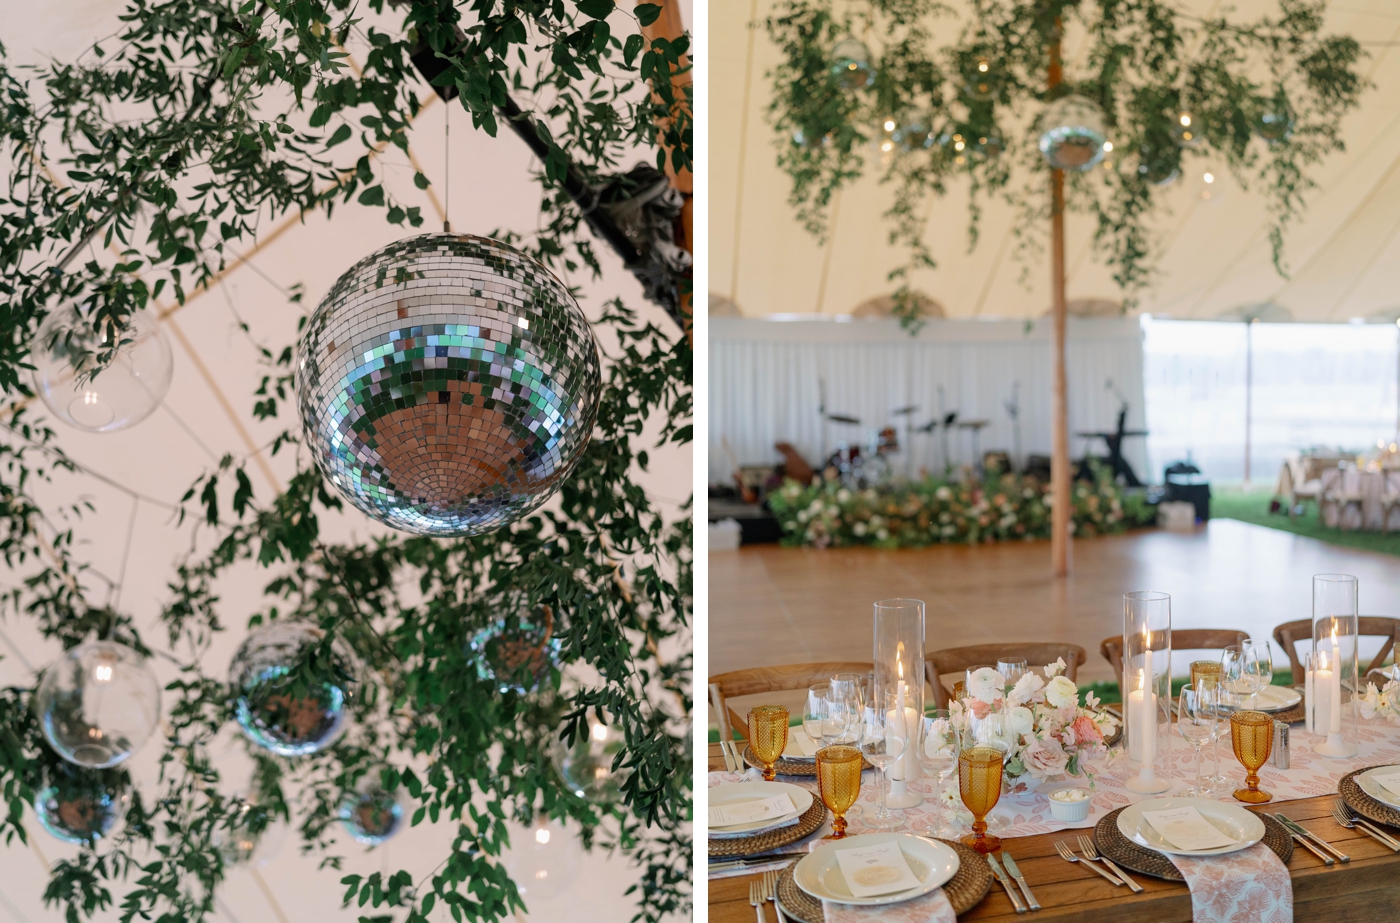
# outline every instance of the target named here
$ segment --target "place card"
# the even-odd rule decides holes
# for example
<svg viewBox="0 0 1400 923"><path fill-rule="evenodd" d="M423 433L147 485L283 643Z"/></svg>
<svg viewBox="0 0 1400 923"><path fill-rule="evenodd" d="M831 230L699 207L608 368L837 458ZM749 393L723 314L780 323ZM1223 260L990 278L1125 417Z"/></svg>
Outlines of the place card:
<svg viewBox="0 0 1400 923"><path fill-rule="evenodd" d="M788 735L788 742L783 754L786 758L814 759L817 751L821 746L819 742L814 742L802 728L791 728Z"/></svg>
<svg viewBox="0 0 1400 923"><path fill-rule="evenodd" d="M1390 772L1371 774L1370 779L1380 785L1395 796L1400 796L1400 770L1395 770Z"/></svg>
<svg viewBox="0 0 1400 923"><path fill-rule="evenodd" d="M1237 841L1226 835L1204 818L1193 805L1182 808L1158 811L1143 811L1142 815L1163 838L1178 849L1196 851L1213 849L1233 844Z"/></svg>
<svg viewBox="0 0 1400 923"><path fill-rule="evenodd" d="M707 825L711 828L720 828L750 823L776 820L795 813L796 807L790 795L784 791L774 796L766 799L709 806Z"/></svg>
<svg viewBox="0 0 1400 923"><path fill-rule="evenodd" d="M871 897L906 890L918 887L921 883L914 875L897 842L889 841L877 845L835 850L835 856L844 878L854 897L860 898Z"/></svg>

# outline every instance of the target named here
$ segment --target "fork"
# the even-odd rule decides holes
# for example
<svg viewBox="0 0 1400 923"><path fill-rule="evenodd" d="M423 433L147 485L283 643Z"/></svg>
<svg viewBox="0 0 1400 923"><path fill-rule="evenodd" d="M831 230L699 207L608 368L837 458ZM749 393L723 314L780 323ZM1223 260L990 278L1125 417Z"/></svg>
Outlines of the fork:
<svg viewBox="0 0 1400 923"><path fill-rule="evenodd" d="M1101 857L1097 852L1094 842L1090 837L1081 835L1077 837L1081 851L1087 859L1101 861L1114 873L1120 877L1134 893L1141 893L1144 889L1132 878L1107 857Z"/></svg>
<svg viewBox="0 0 1400 923"><path fill-rule="evenodd" d="M1393 851L1400 852L1400 843L1362 818L1353 814L1350 809L1339 797L1334 801L1332 812L1334 818L1340 825L1350 829L1360 829Z"/></svg>
<svg viewBox="0 0 1400 923"><path fill-rule="evenodd" d="M773 902L776 917L779 923L785 923L784 915L776 897L776 889L779 872L775 870L763 873L761 882L763 895L765 899Z"/></svg>
<svg viewBox="0 0 1400 923"><path fill-rule="evenodd" d="M756 909L757 923L766 923L762 905L764 901L761 888L759 881L754 881L750 883L750 904Z"/></svg>
<svg viewBox="0 0 1400 923"><path fill-rule="evenodd" d="M1072 863L1078 863L1082 861L1064 841L1055 841L1055 847L1061 857ZM1094 871L1116 886L1122 886L1123 882L1111 873L1090 862L1086 862L1087 867Z"/></svg>

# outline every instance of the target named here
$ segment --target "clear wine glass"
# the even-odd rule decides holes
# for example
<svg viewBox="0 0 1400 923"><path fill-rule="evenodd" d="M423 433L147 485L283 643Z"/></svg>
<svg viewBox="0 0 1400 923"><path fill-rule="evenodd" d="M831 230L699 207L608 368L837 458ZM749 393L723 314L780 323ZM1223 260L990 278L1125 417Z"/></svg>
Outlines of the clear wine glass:
<svg viewBox="0 0 1400 923"><path fill-rule="evenodd" d="M863 730L863 710L857 697L836 691L833 683L833 688L828 693L825 703L824 721L822 731L822 740L825 745L841 745L858 746Z"/></svg>
<svg viewBox="0 0 1400 923"><path fill-rule="evenodd" d="M1203 748L1205 743L1217 738L1218 716L1211 692L1187 686L1181 690L1177 715L1177 724L1180 735L1196 750L1196 777L1194 785L1181 793L1185 797L1207 797L1208 793L1203 781L1202 768L1204 760Z"/></svg>
<svg viewBox="0 0 1400 923"><path fill-rule="evenodd" d="M803 730L811 741L819 746L825 741L826 720L831 683L821 683L809 686L803 716Z"/></svg>
<svg viewBox="0 0 1400 923"><path fill-rule="evenodd" d="M1271 646L1269 641L1252 639L1245 642L1244 651L1246 672L1254 692L1254 699L1250 707L1259 707L1258 697L1262 689L1272 684L1273 671Z"/></svg>
<svg viewBox="0 0 1400 923"><path fill-rule="evenodd" d="M1193 685L1202 694L1208 696L1211 707L1216 716L1216 732L1211 742L1212 756L1212 772L1203 778L1209 798L1229 794L1233 791L1233 785L1224 775L1221 770L1220 749L1220 738L1228 733L1229 710L1226 706L1224 692L1219 675L1201 675Z"/></svg>
<svg viewBox="0 0 1400 923"><path fill-rule="evenodd" d="M1009 696L1010 692L1027 672L1028 668L1027 660L998 660L996 668L1003 678L1005 692Z"/></svg>
<svg viewBox="0 0 1400 923"><path fill-rule="evenodd" d="M1253 683L1248 674L1243 643L1236 642L1226 646L1222 651L1221 700L1226 706L1232 709L1244 707Z"/></svg>
<svg viewBox="0 0 1400 923"><path fill-rule="evenodd" d="M903 823L902 818L890 810L886 804L885 779L887 767L902 756L908 743L910 732L905 719L905 705L895 691L885 691L881 706L865 709L865 726L860 748L866 759L875 766L879 774L877 781L878 805L876 812L868 818L867 825L881 829L894 829Z"/></svg>
<svg viewBox="0 0 1400 923"><path fill-rule="evenodd" d="M946 782L957 769L960 746L960 735L948 709L939 709L929 712L922 720L922 731L918 745L918 761L922 769L933 781L930 786L934 804L933 815L924 834L935 837L955 835L950 824L944 822L944 809L942 795Z"/></svg>

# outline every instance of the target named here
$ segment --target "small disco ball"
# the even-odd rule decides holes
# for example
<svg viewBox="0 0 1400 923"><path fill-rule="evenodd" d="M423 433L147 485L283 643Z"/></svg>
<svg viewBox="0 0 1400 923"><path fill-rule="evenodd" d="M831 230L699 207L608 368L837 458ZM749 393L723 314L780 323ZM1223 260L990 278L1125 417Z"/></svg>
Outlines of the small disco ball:
<svg viewBox="0 0 1400 923"><path fill-rule="evenodd" d="M357 842L372 846L381 844L396 834L402 826L403 808L396 794L384 791L377 783L372 783L348 795L341 805L338 814L341 824Z"/></svg>
<svg viewBox="0 0 1400 923"><path fill-rule="evenodd" d="M169 343L153 311L143 310L131 314L128 328L120 336L115 351L108 344L117 333L106 324L98 328L74 305L55 311L41 324L31 349L34 389L51 412L72 426L92 432L112 432L130 427L152 414L168 392L173 374L173 360Z"/></svg>
<svg viewBox="0 0 1400 923"><path fill-rule="evenodd" d="M300 621L276 621L257 628L241 646L230 664L230 682L234 692L237 721L247 737L259 746L281 756L302 756L316 753L332 745L347 730L349 719L348 709L356 688L356 665L354 655L338 638L332 644L330 655L319 654L308 661L309 652L323 643L324 632L316 626Z"/></svg>
<svg viewBox="0 0 1400 923"><path fill-rule="evenodd" d="M809 136L801 127L793 130L793 142L795 146L815 150L830 147L835 139L835 133L830 131L823 133L813 133Z"/></svg>
<svg viewBox="0 0 1400 923"><path fill-rule="evenodd" d="M1202 127L1199 120L1193 113L1184 110L1173 115L1170 132L1174 142L1181 148L1189 149L1198 147L1205 138L1201 133Z"/></svg>
<svg viewBox="0 0 1400 923"><path fill-rule="evenodd" d="M1091 169L1104 158L1106 138L1101 107L1083 96L1070 95L1052 102L1045 111L1041 124L1045 127L1037 143L1045 162L1054 169L1082 172Z"/></svg>
<svg viewBox="0 0 1400 923"><path fill-rule="evenodd" d="M832 49L829 70L832 76L842 88L849 90L863 89L873 83L875 76L875 69L871 62L871 55L867 46L862 42L853 38L847 38L838 42Z"/></svg>
<svg viewBox="0 0 1400 923"><path fill-rule="evenodd" d="M1284 100L1280 100L1261 109L1253 120L1253 131L1271 146L1283 143L1291 138L1295 125L1295 120L1291 109Z"/></svg>
<svg viewBox="0 0 1400 923"><path fill-rule="evenodd" d="M304 431L322 472L350 502L374 519L409 533L445 536L479 535L498 529L543 505L574 469L592 431L602 390L599 353L589 322L565 286L541 264L499 241L464 234L432 233L396 242L366 257L341 276L313 313L299 344L296 385Z"/></svg>
<svg viewBox="0 0 1400 923"><path fill-rule="evenodd" d="M496 683L500 692L515 691L524 695L546 677L557 659L560 643L554 636L555 620L552 607L542 604L532 613L526 611L524 600L506 604L507 612L476 633L469 642L471 651L475 654L478 676L485 681Z"/></svg>
<svg viewBox="0 0 1400 923"><path fill-rule="evenodd" d="M63 841L76 844L91 844L113 834L125 815L131 800L129 775L123 770L105 772L72 768L65 764L48 771L47 784L35 796L34 806L40 825L50 834Z"/></svg>
<svg viewBox="0 0 1400 923"><path fill-rule="evenodd" d="M625 735L614 726L606 725L591 719L586 733L576 737L573 746L567 746L557 740L553 755L554 765L565 785L579 797L600 805L616 803L622 799L621 786L631 773L630 768L613 769L613 760L625 745Z"/></svg>
<svg viewBox="0 0 1400 923"><path fill-rule="evenodd" d="M58 755L79 767L104 768L122 763L144 744L156 727L160 713L160 684L144 657L128 646L108 641L92 641L71 649L45 671L33 703L45 738Z"/></svg>

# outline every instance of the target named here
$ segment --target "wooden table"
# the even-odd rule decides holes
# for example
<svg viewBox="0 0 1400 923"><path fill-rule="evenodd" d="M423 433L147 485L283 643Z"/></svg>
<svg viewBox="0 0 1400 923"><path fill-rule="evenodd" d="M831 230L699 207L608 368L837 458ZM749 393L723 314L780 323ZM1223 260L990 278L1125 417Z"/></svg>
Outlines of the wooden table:
<svg viewBox="0 0 1400 923"><path fill-rule="evenodd" d="M1190 923L1192 916L1188 887L1139 874L1132 876L1146 889L1139 895L1114 886L1078 864L1070 864L1056 854L1053 842L1080 831L1002 839L1004 848L1012 853L1044 909L1019 916L997 883L982 902L959 919L963 921L1009 921L1018 919L1026 923L1067 923L1071 921L1110 920L1114 923ZM1265 805L1263 809L1291 817L1353 858L1328 868L1307 849L1297 845L1288 866L1293 880L1295 920L1334 923L1368 923L1400 917L1400 856L1361 832L1340 827L1329 814L1334 795ZM713 923L755 923L756 916L748 901L749 883L759 876L748 874L709 882L709 920ZM708 769L721 772L726 768L718 744L711 744ZM764 912L769 923L777 923L769 903Z"/></svg>

